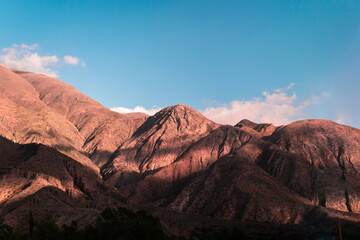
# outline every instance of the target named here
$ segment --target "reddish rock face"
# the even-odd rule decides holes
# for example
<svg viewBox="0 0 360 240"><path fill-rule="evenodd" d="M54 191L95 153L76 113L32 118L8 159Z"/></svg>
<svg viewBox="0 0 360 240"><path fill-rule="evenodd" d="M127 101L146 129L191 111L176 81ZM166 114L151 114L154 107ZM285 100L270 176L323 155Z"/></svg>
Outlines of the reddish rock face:
<svg viewBox="0 0 360 240"><path fill-rule="evenodd" d="M278 145L283 151L296 154L304 159L309 163L314 174L312 178L311 191L311 199L313 203L322 206L343 211L356 212L360 211L358 202L359 198L360 183L359 169L360 165L360 130L348 126L342 125L326 120L301 120L280 128L265 139ZM301 182L301 176L305 175L301 171L296 181Z"/></svg>
<svg viewBox="0 0 360 240"><path fill-rule="evenodd" d="M1 104L0 111L1 116L0 129L0 135L20 143L41 143L55 148L97 171L108 161L111 155L121 143L128 139L132 134L145 119L136 119L111 111L67 84L57 79L38 74L9 69L4 66L0 66L0 100Z"/></svg>
<svg viewBox="0 0 360 240"><path fill-rule="evenodd" d="M105 184L99 176L87 167L49 147L33 143L24 145L14 143L1 137L0 138L0 184L1 188L0 195L0 214L5 217L6 222L18 228L26 226L26 220L30 211L37 217L43 214L47 211L50 211L59 224L68 224L73 220L81 220L80 224L83 225L95 219L101 210L109 206L117 205L120 206L119 195L112 187Z"/></svg>
<svg viewBox="0 0 360 240"><path fill-rule="evenodd" d="M193 144L172 163L153 173L145 175L143 180L130 184L118 186L123 195L131 205L146 205L154 207L164 206L170 211L207 216L215 216L219 218L230 218L261 222L300 223L305 215L313 208L319 206L346 212L358 212L359 186L360 178L356 170L359 130L329 121L317 120L307 120L276 128L269 124L256 124L243 121L235 127L227 126L222 126L214 130ZM323 166L313 163L316 158Z"/></svg>
<svg viewBox="0 0 360 240"><path fill-rule="evenodd" d="M142 125L147 119L147 118L151 116L150 115L143 113L139 112L136 112L132 113L128 113L122 114L132 119L134 122L136 126L135 127L136 129Z"/></svg>
<svg viewBox="0 0 360 240"><path fill-rule="evenodd" d="M299 224L306 211L306 205L299 202L300 198L286 187L280 184L272 177L248 159L237 156L227 156L222 157L202 173L195 177L191 183L185 187L169 206L171 210L205 216L210 216L222 219L239 219L252 222L265 222L295 224Z"/></svg>
<svg viewBox="0 0 360 240"><path fill-rule="evenodd" d="M234 126L240 128L244 131L261 138L262 137L271 135L276 129L276 128L273 124L265 123L261 124L257 124L246 119L242 120L237 124Z"/></svg>
<svg viewBox="0 0 360 240"><path fill-rule="evenodd" d="M153 116L149 117L138 129L131 138L121 145L114 155L113 159L105 167L102 172L106 179L116 186L121 186L122 183L132 181L129 174L138 174L149 173L166 166L172 163L182 154L195 142L206 135L213 129L219 126L188 106L180 105L165 108Z"/></svg>
<svg viewBox="0 0 360 240"><path fill-rule="evenodd" d="M134 192L129 193L129 203L136 204L141 204L167 198L176 196L193 175L195 175L205 170L221 157L228 154L238 147L248 142L252 136L238 129L231 126L222 126L209 133L209 134L190 146L183 154L178 157L174 163L162 168L158 171L145 177L146 178L134 187ZM157 186L161 184L161 188Z"/></svg>
<svg viewBox="0 0 360 240"><path fill-rule="evenodd" d="M159 217L168 220L169 216L210 217L214 221L221 219L274 223L301 224L310 213L345 219L352 221L360 221L360 130L325 120L304 120L277 127L271 124L258 124L244 119L234 126L215 124L190 107L181 104L163 109L153 116L138 114L122 114L111 111L63 82L43 75L18 71L0 65L0 136L0 210L8 223L21 224L20 216L25 217L31 207L37 215L46 208L52 210L62 223L70 219L82 220L84 224L90 223L103 207L121 205L120 198L133 208L145 208L160 212Z"/></svg>
<svg viewBox="0 0 360 240"><path fill-rule="evenodd" d="M30 83L20 76L4 66L0 66L0 120L0 134L5 137L16 142L23 143L41 143L55 148L98 172L98 167L86 156L82 152L82 145L85 140L79 133L75 126L64 117L50 108L40 99L40 95Z"/></svg>
<svg viewBox="0 0 360 240"><path fill-rule="evenodd" d="M118 147L122 143L129 138L136 129L141 121L135 123L132 118L119 113L113 112L87 96L81 93L71 86L57 79L38 74L16 71L17 74L29 82L38 93L40 100L54 111L61 115L75 126L80 136L84 138L84 141L80 142L81 146L81 150L87 153L94 163L101 167L108 161L110 156Z"/></svg>
<svg viewBox="0 0 360 240"><path fill-rule="evenodd" d="M145 113L139 112L133 112L131 113L126 113L122 114L133 119L145 119L145 120L149 117L151 116Z"/></svg>

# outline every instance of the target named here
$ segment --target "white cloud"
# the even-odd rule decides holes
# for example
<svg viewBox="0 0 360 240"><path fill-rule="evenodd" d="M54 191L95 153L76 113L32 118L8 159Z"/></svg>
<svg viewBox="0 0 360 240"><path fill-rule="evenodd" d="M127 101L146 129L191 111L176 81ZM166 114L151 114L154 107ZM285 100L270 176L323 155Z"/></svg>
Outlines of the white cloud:
<svg viewBox="0 0 360 240"><path fill-rule="evenodd" d="M340 124L347 124L352 123L352 119L351 115L345 112L337 112L336 117L338 118L334 121Z"/></svg>
<svg viewBox="0 0 360 240"><path fill-rule="evenodd" d="M85 65L86 64L77 57L66 55L68 56L64 56L64 62L65 64L76 65L80 64L84 67Z"/></svg>
<svg viewBox="0 0 360 240"><path fill-rule="evenodd" d="M39 47L39 44L36 43L32 45L30 45L22 43L22 44L19 45L15 44L11 45L16 48L21 48L31 50L33 50Z"/></svg>
<svg viewBox="0 0 360 240"><path fill-rule="evenodd" d="M36 50L40 45L36 43L31 45L22 43L23 44L13 44L11 47L2 49L2 55L0 52L0 63L1 63L9 67L15 68L20 70L27 71L44 74L53 77L57 77L57 71L53 68L59 67L59 59L56 55L48 56L41 56ZM76 65L80 64L85 67L85 63L78 58L73 56L68 55L63 57L63 61L65 64Z"/></svg>
<svg viewBox="0 0 360 240"><path fill-rule="evenodd" d="M198 110L206 117L218 123L234 125L243 119L248 119L255 122L262 123L271 123L278 125L288 124L305 116L305 109L309 106L314 104L318 99L323 97L325 93L323 93L318 96L313 96L301 102L299 102L295 93L290 94L286 93L295 85L292 82L288 87L277 89L272 92L264 91L261 97L257 97L250 100L233 101L218 107L209 107L203 110ZM115 107L110 110L122 113L127 113L140 112L152 115L161 110L162 108L157 106L147 109L142 106L136 106L135 108ZM210 102L211 105L215 104L218 105L216 101L214 102Z"/></svg>
<svg viewBox="0 0 360 240"><path fill-rule="evenodd" d="M32 52L40 45L36 44L31 45L23 44L19 45L13 44L11 48L3 48L2 51L4 53L0 55L0 62L7 66L15 68L21 70L34 72L44 74L49 76L56 77L57 75L56 71L50 68L50 66L53 66L60 61L56 55L50 56L41 56L36 52Z"/></svg>
<svg viewBox="0 0 360 240"><path fill-rule="evenodd" d="M275 92L279 93L280 92L285 92L292 88L292 87L296 84L292 83L290 85L284 88L280 88L275 90Z"/></svg>
<svg viewBox="0 0 360 240"><path fill-rule="evenodd" d="M138 112L145 113L149 115L153 115L162 109L162 108L158 106L154 106L149 109L147 109L142 106L137 106L134 108L116 107L110 109L113 111L121 113L131 113Z"/></svg>
<svg viewBox="0 0 360 240"><path fill-rule="evenodd" d="M267 92L263 92L263 97L253 98L252 100L232 101L231 103L218 107L209 107L204 110L200 110L201 113L210 119L218 123L234 125L243 119L248 119L255 122L262 123L273 123L277 125L287 124L303 116L304 115L303 111L305 107L313 103L313 102L318 97L313 97L303 102L297 102L297 97L295 93L289 96L286 92L295 84L292 84L285 88L276 90L272 93Z"/></svg>
<svg viewBox="0 0 360 240"><path fill-rule="evenodd" d="M64 62L67 64L74 65L78 65L79 63L79 58L71 56L64 56Z"/></svg>

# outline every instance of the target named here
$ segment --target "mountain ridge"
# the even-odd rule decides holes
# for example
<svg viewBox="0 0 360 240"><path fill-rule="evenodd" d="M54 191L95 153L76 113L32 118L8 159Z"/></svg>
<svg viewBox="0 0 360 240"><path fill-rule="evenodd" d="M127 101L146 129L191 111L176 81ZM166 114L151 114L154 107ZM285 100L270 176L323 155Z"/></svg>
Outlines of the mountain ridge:
<svg viewBox="0 0 360 240"><path fill-rule="evenodd" d="M151 116L140 114L122 114L111 111L69 85L57 79L33 73L15 70L0 65L0 177L1 189L0 207L1 213L9 223L16 225L25 219L31 202L38 216L46 205L61 219L81 219L86 224L91 222L102 208L114 206L126 206L133 209L149 209L158 215L165 227L177 230L167 224L169 216L178 216L171 220L180 226L184 220L181 216L193 216L197 219L208 218L221 221L248 221L252 222L294 225L305 224L309 216L315 212L317 224L321 224L321 217L345 219L355 223L360 221L360 130L327 120L300 120L287 125L275 126L270 123L257 124L246 119L241 120L235 126L218 124L210 120L191 107L181 104L168 107ZM60 206L66 206L62 212Z"/></svg>

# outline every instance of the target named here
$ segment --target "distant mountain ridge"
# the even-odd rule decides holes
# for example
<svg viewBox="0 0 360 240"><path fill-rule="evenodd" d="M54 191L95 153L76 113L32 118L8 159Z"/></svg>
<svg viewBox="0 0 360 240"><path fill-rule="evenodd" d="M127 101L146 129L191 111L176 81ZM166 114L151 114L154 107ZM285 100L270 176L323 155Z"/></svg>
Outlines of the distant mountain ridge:
<svg viewBox="0 0 360 240"><path fill-rule="evenodd" d="M135 209L146 209L157 214L170 231L178 232L184 221L182 216L199 219L210 218L216 221L245 221L259 223L290 224L305 224L310 215L321 225L323 215L327 219L341 219L353 222L360 222L360 130L327 120L303 120L282 126L275 126L269 123L259 124L244 119L234 126L217 124L190 107L182 104L168 107L151 116L140 114L120 114L110 110L60 80L43 75L15 70L0 65L0 182L2 187L0 191L0 212L10 224L19 225L31 208L38 214L47 207L57 215L61 224L72 219L78 219L86 224L91 222L102 208L116 206L125 206ZM174 216L175 226L168 224L168 216Z"/></svg>

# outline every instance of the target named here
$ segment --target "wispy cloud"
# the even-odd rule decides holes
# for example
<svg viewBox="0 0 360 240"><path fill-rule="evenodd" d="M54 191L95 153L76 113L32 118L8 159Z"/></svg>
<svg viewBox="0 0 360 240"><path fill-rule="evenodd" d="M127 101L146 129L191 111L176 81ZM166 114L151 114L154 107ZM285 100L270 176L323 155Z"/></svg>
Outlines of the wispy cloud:
<svg viewBox="0 0 360 240"><path fill-rule="evenodd" d="M55 55L47 56L43 56L36 51L39 47L39 44L36 43L31 45L23 43L21 44L13 44L11 47L2 49L2 55L0 52L0 63L16 69L38 73L44 74L53 77L57 77L57 72L56 68L61 66L61 62L59 58ZM73 56L68 55L63 57L63 63L73 65L80 65L85 66L85 63L78 58Z"/></svg>
<svg viewBox="0 0 360 240"><path fill-rule="evenodd" d="M78 65L79 63L79 58L71 56L64 56L64 62L67 64L74 65Z"/></svg>
<svg viewBox="0 0 360 240"><path fill-rule="evenodd" d="M15 44L12 45L13 47L26 49L31 50L33 50L39 47L39 44L35 43L35 44L30 45L23 43L19 45Z"/></svg>
<svg viewBox="0 0 360 240"><path fill-rule="evenodd" d="M313 103L317 97L315 96L302 102L298 102L297 99L296 93L288 94L287 91L295 84L290 84L287 88L277 89L273 92L268 92L264 91L261 97L254 98L250 100L233 101L220 107L209 107L204 110L200 110L200 112L213 121L224 124L229 124L234 125L244 118L257 122L263 122L273 123L277 125L287 124L304 116L304 108L305 108Z"/></svg>
<svg viewBox="0 0 360 240"><path fill-rule="evenodd" d="M67 64L73 65L77 65L81 64L82 66L86 66L84 65L86 64L77 57L73 56L66 55L68 56L64 56L64 63Z"/></svg>
<svg viewBox="0 0 360 240"><path fill-rule="evenodd" d="M123 113L131 113L138 112L145 113L149 115L153 115L162 109L162 108L158 106L154 106L149 109L144 108L146 107L141 106L137 106L133 108L119 107L117 107L111 108L111 110L116 112Z"/></svg>

